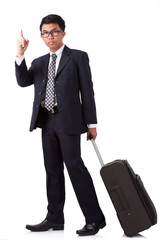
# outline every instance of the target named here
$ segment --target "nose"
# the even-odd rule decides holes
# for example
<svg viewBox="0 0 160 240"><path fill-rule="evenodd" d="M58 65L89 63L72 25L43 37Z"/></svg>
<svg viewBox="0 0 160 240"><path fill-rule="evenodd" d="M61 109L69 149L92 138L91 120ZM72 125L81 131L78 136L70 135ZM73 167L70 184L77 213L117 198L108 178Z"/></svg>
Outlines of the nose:
<svg viewBox="0 0 160 240"><path fill-rule="evenodd" d="M50 32L48 38L54 38L53 34Z"/></svg>

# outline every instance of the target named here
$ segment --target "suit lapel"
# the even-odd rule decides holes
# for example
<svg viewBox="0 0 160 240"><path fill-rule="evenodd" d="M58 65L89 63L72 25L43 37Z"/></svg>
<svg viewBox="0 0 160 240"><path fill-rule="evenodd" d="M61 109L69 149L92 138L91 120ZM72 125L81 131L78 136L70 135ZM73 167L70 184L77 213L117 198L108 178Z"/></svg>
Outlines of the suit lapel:
<svg viewBox="0 0 160 240"><path fill-rule="evenodd" d="M68 61L70 57L71 49L70 49L66 46L65 46L63 51L59 65L56 76L57 77L63 69L66 64ZM40 62L40 66L42 70L45 77L47 77L48 71L48 66L49 62L50 54L46 54L42 59L41 64Z"/></svg>
<svg viewBox="0 0 160 240"><path fill-rule="evenodd" d="M64 67L68 61L70 57L71 50L66 46L65 46L63 51L59 65L56 76L57 77L63 69Z"/></svg>
<svg viewBox="0 0 160 240"><path fill-rule="evenodd" d="M48 54L44 56L41 62L40 66L42 70L45 77L47 77L48 71L48 66L49 62L50 54Z"/></svg>

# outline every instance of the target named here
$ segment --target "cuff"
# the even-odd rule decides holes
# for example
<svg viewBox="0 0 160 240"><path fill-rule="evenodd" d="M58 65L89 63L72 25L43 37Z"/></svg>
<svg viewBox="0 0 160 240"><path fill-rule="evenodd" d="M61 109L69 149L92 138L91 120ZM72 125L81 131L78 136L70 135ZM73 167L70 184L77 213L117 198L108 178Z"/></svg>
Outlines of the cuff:
<svg viewBox="0 0 160 240"><path fill-rule="evenodd" d="M24 59L24 55L21 57L16 57L16 63L19 67Z"/></svg>
<svg viewBox="0 0 160 240"><path fill-rule="evenodd" d="M97 124L88 124L87 127L90 128L96 128L97 126Z"/></svg>

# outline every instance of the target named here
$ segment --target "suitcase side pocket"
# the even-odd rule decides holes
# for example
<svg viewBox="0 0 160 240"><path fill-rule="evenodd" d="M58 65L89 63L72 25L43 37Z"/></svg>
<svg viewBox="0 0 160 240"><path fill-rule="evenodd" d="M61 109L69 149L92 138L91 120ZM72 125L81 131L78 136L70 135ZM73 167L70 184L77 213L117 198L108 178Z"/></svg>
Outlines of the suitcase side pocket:
<svg viewBox="0 0 160 240"><path fill-rule="evenodd" d="M120 214L121 213L129 210L129 206L126 199L120 186L116 185L118 186L114 186L114 188L111 188L113 189L109 191L110 196L114 206L118 214Z"/></svg>

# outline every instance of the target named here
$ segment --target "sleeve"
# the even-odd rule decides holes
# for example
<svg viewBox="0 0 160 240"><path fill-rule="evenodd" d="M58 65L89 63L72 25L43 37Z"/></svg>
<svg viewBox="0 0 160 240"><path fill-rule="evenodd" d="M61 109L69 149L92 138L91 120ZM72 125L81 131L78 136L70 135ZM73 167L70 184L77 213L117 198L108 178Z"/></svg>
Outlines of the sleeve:
<svg viewBox="0 0 160 240"><path fill-rule="evenodd" d="M15 64L16 77L18 85L22 87L26 87L32 85L33 83L33 62L35 61L33 61L31 66L29 70L27 68L26 64L25 59L22 60L21 58L21 62L22 61L20 65L18 65L17 61Z"/></svg>
<svg viewBox="0 0 160 240"><path fill-rule="evenodd" d="M81 97L83 113L84 120L85 124L89 125L90 124L97 124L96 107L94 95L93 85L90 67L89 64L89 59L87 53L83 52L79 63L79 80Z"/></svg>

